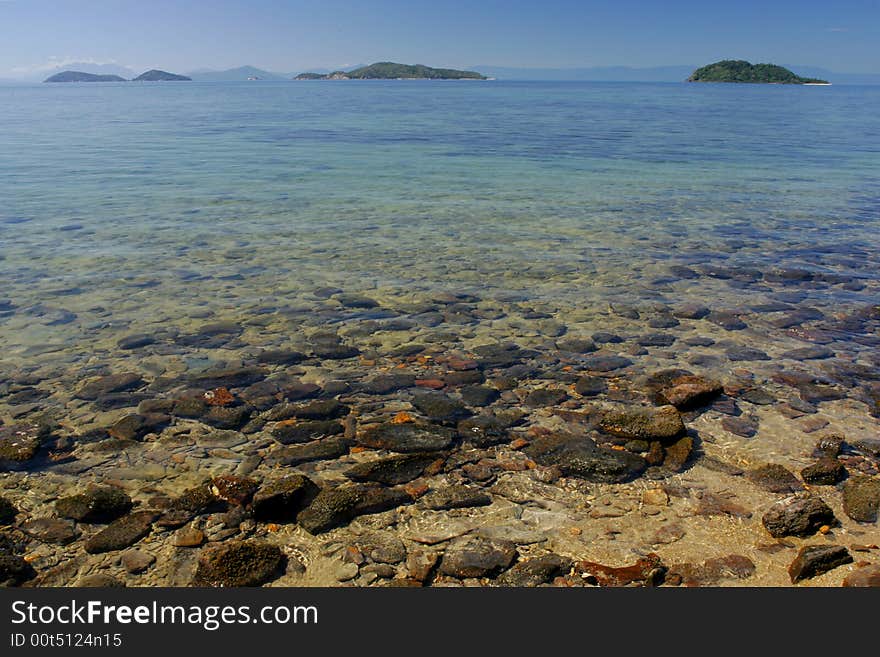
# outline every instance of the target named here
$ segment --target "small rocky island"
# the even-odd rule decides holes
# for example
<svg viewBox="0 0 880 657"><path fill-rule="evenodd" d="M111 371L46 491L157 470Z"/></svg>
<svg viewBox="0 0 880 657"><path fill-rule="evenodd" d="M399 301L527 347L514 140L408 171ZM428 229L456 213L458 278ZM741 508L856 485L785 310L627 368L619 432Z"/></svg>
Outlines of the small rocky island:
<svg viewBox="0 0 880 657"><path fill-rule="evenodd" d="M82 82L124 82L129 81L124 78L117 75L102 75L76 71L66 71L53 75L43 81L47 83ZM191 78L159 70L152 69L133 79L133 81L191 81Z"/></svg>
<svg viewBox="0 0 880 657"><path fill-rule="evenodd" d="M435 68L422 65L409 65L390 62L379 62L347 72L343 71L336 71L328 74L304 73L296 76L294 80L341 80L364 79L420 79L443 80L485 80L489 79L478 72Z"/></svg>
<svg viewBox="0 0 880 657"><path fill-rule="evenodd" d="M175 74L160 70L153 69L153 70L148 71L133 79L133 81L192 81L192 78L186 76Z"/></svg>
<svg viewBox="0 0 880 657"><path fill-rule="evenodd" d="M827 81L813 78L804 78L781 66L770 64L753 64L744 60L723 60L697 69L688 79L688 82L762 83L779 84L819 84L824 85L831 84Z"/></svg>
<svg viewBox="0 0 880 657"><path fill-rule="evenodd" d="M44 82L49 83L78 82L125 82L125 79L117 75L103 75L74 71L65 71L48 77Z"/></svg>

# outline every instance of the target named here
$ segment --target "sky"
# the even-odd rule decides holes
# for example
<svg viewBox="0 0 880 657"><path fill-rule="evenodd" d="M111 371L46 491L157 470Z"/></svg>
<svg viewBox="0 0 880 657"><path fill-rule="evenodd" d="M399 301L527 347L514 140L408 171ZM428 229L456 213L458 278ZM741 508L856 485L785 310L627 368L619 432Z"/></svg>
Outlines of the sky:
<svg viewBox="0 0 880 657"><path fill-rule="evenodd" d="M318 68L334 69L385 60L459 68L481 65L545 68L608 66L644 67L706 63L729 58L793 65L817 66L837 72L880 73L880 0L724 0L546 0L529 2L518 0L151 0L0 0L0 77L31 75L73 62L114 63L139 72L153 67L182 73L204 68L223 69L249 64L272 71L297 72Z"/></svg>

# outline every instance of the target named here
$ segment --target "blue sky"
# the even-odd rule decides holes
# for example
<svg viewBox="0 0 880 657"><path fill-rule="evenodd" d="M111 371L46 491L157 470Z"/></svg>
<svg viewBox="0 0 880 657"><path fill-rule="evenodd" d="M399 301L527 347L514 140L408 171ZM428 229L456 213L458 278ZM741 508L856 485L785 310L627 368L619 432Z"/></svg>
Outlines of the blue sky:
<svg viewBox="0 0 880 657"><path fill-rule="evenodd" d="M33 73L67 62L117 63L139 71L152 67L184 72L200 68L225 68L246 64L283 72L342 67L382 60L456 67L480 65L544 67L630 66L639 67L706 63L725 58L816 66L842 72L880 73L880 0L725 1L567 0L520 1L332 0L220 0L212 2L173 0L0 0L0 78Z"/></svg>

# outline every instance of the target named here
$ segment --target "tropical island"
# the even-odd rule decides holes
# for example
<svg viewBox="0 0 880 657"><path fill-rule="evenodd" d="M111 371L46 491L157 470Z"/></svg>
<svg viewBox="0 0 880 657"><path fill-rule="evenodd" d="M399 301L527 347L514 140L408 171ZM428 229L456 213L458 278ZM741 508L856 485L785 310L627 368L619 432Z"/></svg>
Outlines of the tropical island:
<svg viewBox="0 0 880 657"><path fill-rule="evenodd" d="M193 79L186 76L175 74L160 70L153 69L153 70L148 71L133 79L133 81L190 81Z"/></svg>
<svg viewBox="0 0 880 657"><path fill-rule="evenodd" d="M805 78L797 75L788 69L774 64L753 64L744 60L724 60L696 69L688 79L688 82L760 83L779 84L831 84L827 81L813 78Z"/></svg>
<svg viewBox="0 0 880 657"><path fill-rule="evenodd" d="M108 75L94 74L76 71L63 71L48 78L43 82L50 83L79 82L125 82L125 79L117 75Z"/></svg>
<svg viewBox="0 0 880 657"><path fill-rule="evenodd" d="M126 82L129 80L117 75L95 74L78 71L64 71L53 75L43 81L47 83L90 82ZM191 78L159 70L153 69L133 79L133 81L191 81Z"/></svg>
<svg viewBox="0 0 880 657"><path fill-rule="evenodd" d="M419 64L415 65L409 65L390 62L380 62L349 71L336 71L328 74L304 73L297 75L293 80L315 80L396 79L467 80L488 80L486 76L474 71L465 71L452 69L434 68Z"/></svg>

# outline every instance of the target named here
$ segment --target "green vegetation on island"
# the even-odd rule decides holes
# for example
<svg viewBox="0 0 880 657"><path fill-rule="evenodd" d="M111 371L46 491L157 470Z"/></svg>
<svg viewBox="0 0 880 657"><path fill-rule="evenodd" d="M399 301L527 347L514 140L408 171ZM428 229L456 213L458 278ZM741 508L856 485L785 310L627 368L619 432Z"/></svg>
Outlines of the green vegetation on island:
<svg viewBox="0 0 880 657"><path fill-rule="evenodd" d="M132 81L192 81L190 77L175 74L160 70L155 69L146 72L136 78Z"/></svg>
<svg viewBox="0 0 880 657"><path fill-rule="evenodd" d="M422 65L408 65L389 62L381 62L355 69L349 72L339 71L327 74L305 73L295 76L295 80L335 80L358 79L417 79L450 80L468 79L475 80L486 80L487 78L478 72L449 69L434 68Z"/></svg>
<svg viewBox="0 0 880 657"><path fill-rule="evenodd" d="M813 78L804 78L781 66L770 64L753 64L743 60L724 60L696 69L688 79L689 82L761 83L782 84L829 84L827 81Z"/></svg>
<svg viewBox="0 0 880 657"><path fill-rule="evenodd" d="M79 82L125 82L125 79L117 75L105 75L93 74L76 71L64 71L48 78L43 82L50 83Z"/></svg>

